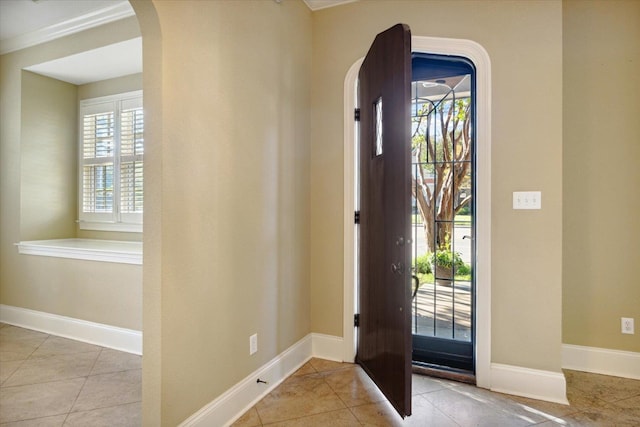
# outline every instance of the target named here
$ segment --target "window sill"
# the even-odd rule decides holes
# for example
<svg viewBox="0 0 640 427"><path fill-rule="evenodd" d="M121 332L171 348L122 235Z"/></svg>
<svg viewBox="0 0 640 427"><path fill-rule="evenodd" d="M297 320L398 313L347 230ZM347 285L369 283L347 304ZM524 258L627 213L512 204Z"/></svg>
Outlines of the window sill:
<svg viewBox="0 0 640 427"><path fill-rule="evenodd" d="M118 223L102 222L79 220L79 228L82 230L105 231L108 232L123 232L140 233L144 230L142 224L128 223Z"/></svg>
<svg viewBox="0 0 640 427"><path fill-rule="evenodd" d="M80 239L73 238L69 239L64 239L25 241L17 243L18 251L21 254L87 260L128 264L142 265L142 242L137 242L119 241L88 239Z"/></svg>

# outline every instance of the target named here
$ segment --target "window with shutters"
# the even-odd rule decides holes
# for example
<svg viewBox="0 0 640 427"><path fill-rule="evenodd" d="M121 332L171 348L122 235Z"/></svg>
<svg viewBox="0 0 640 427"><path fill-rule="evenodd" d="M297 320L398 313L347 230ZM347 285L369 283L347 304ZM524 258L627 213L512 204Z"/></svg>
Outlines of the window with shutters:
<svg viewBox="0 0 640 427"><path fill-rule="evenodd" d="M79 221L81 229L111 231L142 232L143 186L144 122L142 104L142 91L137 91L112 96L89 99L80 102L80 135L79 194Z"/></svg>

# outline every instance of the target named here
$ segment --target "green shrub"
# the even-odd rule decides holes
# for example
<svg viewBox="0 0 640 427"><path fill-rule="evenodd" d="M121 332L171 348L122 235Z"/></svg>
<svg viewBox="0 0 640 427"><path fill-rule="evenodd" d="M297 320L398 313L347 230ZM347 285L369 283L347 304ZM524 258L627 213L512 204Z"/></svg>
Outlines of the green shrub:
<svg viewBox="0 0 640 427"><path fill-rule="evenodd" d="M469 204L467 204L461 208L457 213L459 215L470 215L470 208Z"/></svg>
<svg viewBox="0 0 640 427"><path fill-rule="evenodd" d="M450 268L455 267L456 271L457 270L466 264L463 261L459 252L454 252L448 249L440 249L435 252L435 255L431 256L431 261L441 267Z"/></svg>
<svg viewBox="0 0 640 427"><path fill-rule="evenodd" d="M467 276L471 275L471 266L465 263L461 264L463 265L457 267L456 270L456 274L458 275Z"/></svg>
<svg viewBox="0 0 640 427"><path fill-rule="evenodd" d="M429 253L419 256L415 259L415 272L419 274L428 274L432 273L432 269L431 265L432 263L431 259L431 255L432 254Z"/></svg>

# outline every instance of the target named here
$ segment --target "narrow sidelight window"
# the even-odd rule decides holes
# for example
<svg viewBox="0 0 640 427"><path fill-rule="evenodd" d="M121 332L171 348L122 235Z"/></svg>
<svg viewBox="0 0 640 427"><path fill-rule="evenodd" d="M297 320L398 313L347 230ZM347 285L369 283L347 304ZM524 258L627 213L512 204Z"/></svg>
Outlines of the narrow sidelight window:
<svg viewBox="0 0 640 427"><path fill-rule="evenodd" d="M382 107L382 99L380 96L373 105L374 111L373 117L375 121L374 127L375 156L380 156L383 152L383 140Z"/></svg>

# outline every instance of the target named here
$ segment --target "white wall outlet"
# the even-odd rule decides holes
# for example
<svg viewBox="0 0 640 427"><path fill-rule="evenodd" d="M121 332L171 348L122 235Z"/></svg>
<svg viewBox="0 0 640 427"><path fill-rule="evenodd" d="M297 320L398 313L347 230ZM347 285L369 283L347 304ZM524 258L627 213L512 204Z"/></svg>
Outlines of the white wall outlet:
<svg viewBox="0 0 640 427"><path fill-rule="evenodd" d="M513 209L521 209L528 210L541 209L541 191L531 191L529 192L513 192Z"/></svg>
<svg viewBox="0 0 640 427"><path fill-rule="evenodd" d="M252 355L258 351L258 340L257 333L250 336L250 355Z"/></svg>
<svg viewBox="0 0 640 427"><path fill-rule="evenodd" d="M625 317L621 318L621 332L624 334L634 334L634 318L623 318Z"/></svg>

